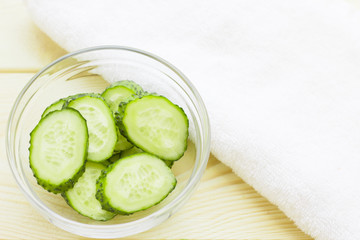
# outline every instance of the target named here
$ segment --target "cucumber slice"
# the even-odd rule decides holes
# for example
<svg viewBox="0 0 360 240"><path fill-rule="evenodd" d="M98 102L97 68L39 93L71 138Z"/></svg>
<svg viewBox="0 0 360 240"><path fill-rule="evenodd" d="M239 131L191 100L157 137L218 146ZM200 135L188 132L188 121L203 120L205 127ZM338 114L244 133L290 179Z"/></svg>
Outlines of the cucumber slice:
<svg viewBox="0 0 360 240"><path fill-rule="evenodd" d="M132 147L132 148L125 150L120 153L120 157L123 158L131 155L135 155L134 154L143 152L142 150L136 147Z"/></svg>
<svg viewBox="0 0 360 240"><path fill-rule="evenodd" d="M121 125L122 117L123 119L125 109L128 103L139 98L143 98L142 97L151 95L154 96L156 95L156 93L152 93L146 92L145 91L140 95L132 95L125 99L124 101L120 102L119 107L118 105L118 110L115 114L116 121L118 125Z"/></svg>
<svg viewBox="0 0 360 240"><path fill-rule="evenodd" d="M95 198L96 188L96 181L100 175L102 170L106 167L100 164L91 162L87 162L85 166L85 171L74 186L74 187L66 191L62 195L68 204L75 210L80 213L80 214L95 220L105 221L113 218L116 214L102 209L100 202Z"/></svg>
<svg viewBox="0 0 360 240"><path fill-rule="evenodd" d="M112 84L107 88L105 90L102 94L102 96L108 104L111 110L112 110L114 114L118 109L119 104L127 98L131 96L132 95L140 95L143 93L143 89L139 85L132 81L128 80L122 80L124 81L119 81Z"/></svg>
<svg viewBox="0 0 360 240"><path fill-rule="evenodd" d="M133 96L136 97L142 95L144 91L141 86L132 81L128 80L122 80L124 81L119 81L112 84L101 94L110 108L113 113L116 122L119 120L118 113L119 104L124 101L126 101ZM132 144L128 142L126 138L120 134L118 130L118 141L115 147L115 152L120 152L120 151L128 149L132 147Z"/></svg>
<svg viewBox="0 0 360 240"><path fill-rule="evenodd" d="M78 93L80 94L71 95L63 99L66 101L63 107L64 108L68 107L68 104L72 101L78 98L86 96L101 98L102 97L98 94L94 93Z"/></svg>
<svg viewBox="0 0 360 240"><path fill-rule="evenodd" d="M109 211L125 214L130 214L138 211L143 210L155 205L160 202L173 190L176 185L176 179L171 170L162 160L153 155L146 153L139 153L119 160L103 171L97 182L97 188L96 197L100 202L103 208Z"/></svg>
<svg viewBox="0 0 360 240"><path fill-rule="evenodd" d="M114 118L108 106L104 100L99 96L92 94L93 95L79 97L73 100L68 103L68 107L76 109L80 112L85 119L86 119L89 133L89 137L88 160L96 162L104 161L112 156L117 140L116 127Z"/></svg>
<svg viewBox="0 0 360 240"><path fill-rule="evenodd" d="M97 94L86 93L82 93L80 94L72 95L65 98L62 98L52 104L46 108L41 117L43 117L47 115L49 113L56 110L60 110L63 108L67 107L67 106L70 101L80 97L92 95L96 95Z"/></svg>
<svg viewBox="0 0 360 240"><path fill-rule="evenodd" d="M142 150L136 147L132 147L132 148L125 150L120 153L120 157L123 158L127 156L133 155L134 154L143 152ZM173 165L175 161L173 161L163 160L168 167L171 168Z"/></svg>
<svg viewBox="0 0 360 240"><path fill-rule="evenodd" d="M101 164L104 164L102 165L107 166L115 162L120 159L120 154L122 153L118 153L116 154L115 154L108 159L104 161L101 162Z"/></svg>
<svg viewBox="0 0 360 240"><path fill-rule="evenodd" d="M108 89L106 89L102 94L102 95L112 111L113 112L117 111L118 106L120 102L121 102L128 97L134 94L135 94L135 92L123 86L118 86Z"/></svg>
<svg viewBox="0 0 360 240"><path fill-rule="evenodd" d="M168 160L172 161L177 160L182 157L187 147L188 129L189 124L188 119L182 108L174 104L166 98L161 96L148 95L129 102L125 107L123 117L119 127L126 138L136 146L142 149L143 151L148 152L157 156L164 160Z"/></svg>
<svg viewBox="0 0 360 240"><path fill-rule="evenodd" d="M88 145L88 131L86 121L78 111L73 109L54 110L42 118L30 135L30 166L39 185L40 185L50 192L57 193L65 191L73 186L84 171Z"/></svg>
<svg viewBox="0 0 360 240"><path fill-rule="evenodd" d="M121 135L120 131L117 127L117 136L118 140L115 146L114 151L115 152L117 153L131 148L132 147L134 146L129 142L127 140L123 135Z"/></svg>
<svg viewBox="0 0 360 240"><path fill-rule="evenodd" d="M41 117L43 118L44 117L49 113L56 110L61 110L66 102L66 100L65 99L61 99L57 101L52 104L46 108Z"/></svg>

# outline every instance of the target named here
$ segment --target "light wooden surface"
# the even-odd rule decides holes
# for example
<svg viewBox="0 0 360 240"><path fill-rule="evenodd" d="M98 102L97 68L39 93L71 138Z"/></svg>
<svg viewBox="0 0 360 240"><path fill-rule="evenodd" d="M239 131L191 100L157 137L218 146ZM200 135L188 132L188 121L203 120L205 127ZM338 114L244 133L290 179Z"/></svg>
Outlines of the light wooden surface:
<svg viewBox="0 0 360 240"><path fill-rule="evenodd" d="M27 201L18 188L9 169L5 149L5 135L7 118L15 98L24 85L41 67L65 53L65 52L40 31L32 22L21 0L0 0L0 214L0 239L84 239L57 228L45 220ZM186 205L180 211L167 221L159 226L147 232L133 236L127 239L288 239L312 239L298 229L278 208L270 203L240 178L233 174L230 169L211 156L205 174L197 191Z"/></svg>

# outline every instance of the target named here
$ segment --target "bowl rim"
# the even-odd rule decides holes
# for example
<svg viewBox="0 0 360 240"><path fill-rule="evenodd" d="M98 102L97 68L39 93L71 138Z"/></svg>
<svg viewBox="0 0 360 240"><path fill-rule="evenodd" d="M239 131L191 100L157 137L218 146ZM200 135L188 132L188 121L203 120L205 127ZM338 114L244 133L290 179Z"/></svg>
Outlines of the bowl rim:
<svg viewBox="0 0 360 240"><path fill-rule="evenodd" d="M170 211L182 203L184 198L188 198L189 193L192 195L202 176L207 164L210 153L210 145L211 137L209 117L204 103L200 95L194 86L186 76L177 68L169 62L158 56L149 52L135 48L125 46L113 45L99 45L101 46L90 47L71 52L55 60L36 73L23 88L17 97L10 112L7 124L6 132L6 140L5 138L7 156L11 171L15 179L17 184L22 192L31 204L36 208L44 215L43 211L48 215L46 219L58 226L51 220L55 219L72 225L73 228L104 230L108 230L117 227L125 227L140 224L153 218L158 217ZM201 115L200 119L202 128L205 129L204 133L203 149L201 149L199 157L200 159L204 158L205 160L201 162L199 166L194 166L193 172L185 186L176 198L158 210L144 217L130 222L108 225L101 225L82 223L69 219L58 214L45 205L38 197L31 194L24 187L21 179L21 175L15 165L15 157L11 147L12 134L11 130L13 126L14 122L15 113L25 93L38 77L50 68L60 62L68 58L88 52L99 51L101 50L117 50L128 51L146 56L166 66L179 76L183 82L187 85L192 92L201 111ZM128 234L131 235L145 231L163 222L162 221L144 230ZM73 233L80 235L78 232L73 232L68 229L62 228ZM194 171L196 168L196 175Z"/></svg>

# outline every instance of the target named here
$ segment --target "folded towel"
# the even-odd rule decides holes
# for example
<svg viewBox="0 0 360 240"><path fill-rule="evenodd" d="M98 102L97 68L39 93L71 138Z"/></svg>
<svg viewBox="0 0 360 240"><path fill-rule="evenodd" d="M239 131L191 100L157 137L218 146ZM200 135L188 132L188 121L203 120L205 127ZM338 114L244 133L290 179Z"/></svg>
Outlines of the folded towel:
<svg viewBox="0 0 360 240"><path fill-rule="evenodd" d="M360 10L344 0L305 0L299 1L277 0L232 0L167 1L161 0L146 1L92 0L63 1L27 0L27 4L37 25L60 45L69 51L96 45L115 44L140 48L165 58L184 72L198 89L207 106L212 127L212 153L264 196L274 203L304 231L319 240L332 239L360 240L360 128Z"/></svg>

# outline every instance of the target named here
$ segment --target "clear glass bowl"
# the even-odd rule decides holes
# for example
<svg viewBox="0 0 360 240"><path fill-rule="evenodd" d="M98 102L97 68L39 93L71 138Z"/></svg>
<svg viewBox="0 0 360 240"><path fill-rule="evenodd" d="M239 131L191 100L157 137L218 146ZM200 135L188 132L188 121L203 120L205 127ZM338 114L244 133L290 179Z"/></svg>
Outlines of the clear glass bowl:
<svg viewBox="0 0 360 240"><path fill-rule="evenodd" d="M72 233L87 237L100 238L116 238L128 236L148 230L158 225L167 219L179 209L190 197L200 180L208 161L210 144L210 133L208 116L203 102L198 92L188 79L176 68L166 61L152 54L132 48L116 46L101 46L86 49L71 53L55 61L36 74L23 89L17 98L9 117L6 140L8 160L14 176L23 193L29 201L48 221L61 228ZM189 118L190 126L190 137L188 149L183 158L176 162L173 167L173 171L178 181L176 188L166 199L159 204L147 210L128 216L119 215L107 222L98 222L82 216L68 206L61 196L49 193L38 185L29 166L29 134L38 122L44 109L53 102L61 98L80 93L93 92L101 93L110 82L126 79L132 80L143 86L145 90L163 95L183 108Z"/></svg>

